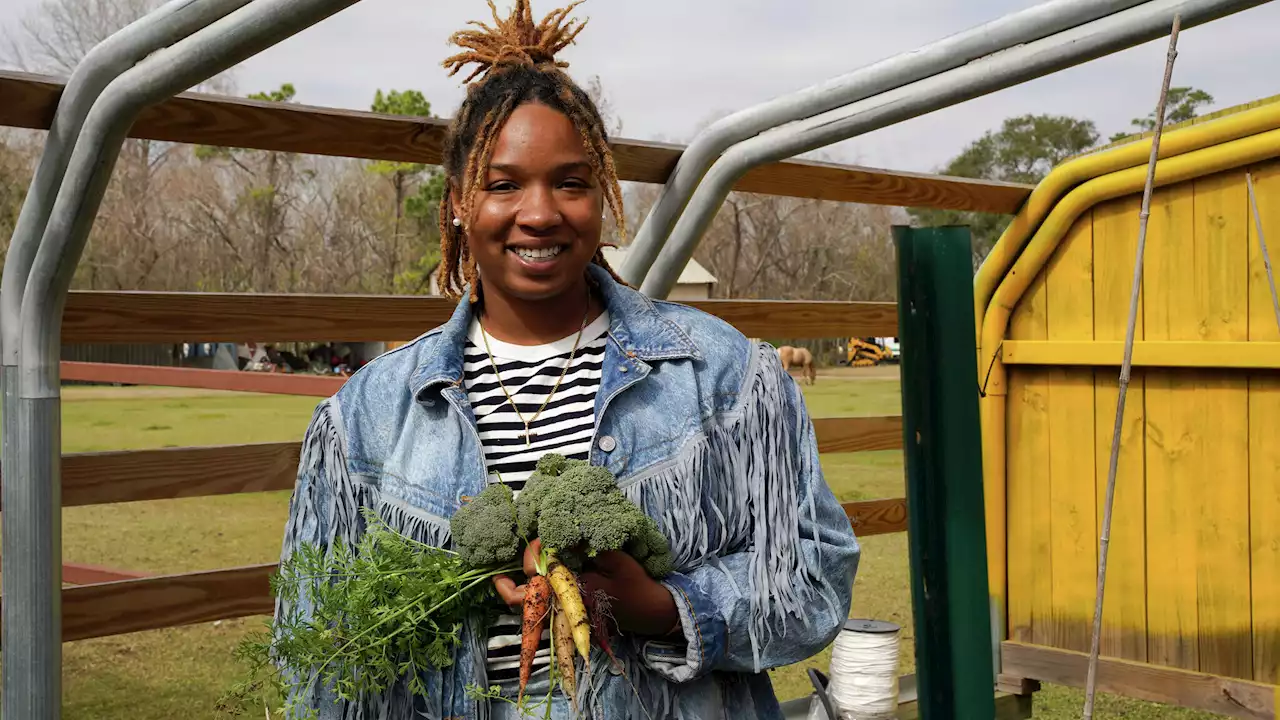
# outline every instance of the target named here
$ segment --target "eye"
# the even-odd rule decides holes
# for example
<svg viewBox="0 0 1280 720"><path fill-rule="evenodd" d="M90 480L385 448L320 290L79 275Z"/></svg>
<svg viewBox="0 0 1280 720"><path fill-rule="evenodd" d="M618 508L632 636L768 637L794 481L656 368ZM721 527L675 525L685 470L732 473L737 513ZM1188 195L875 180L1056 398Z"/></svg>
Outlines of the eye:
<svg viewBox="0 0 1280 720"><path fill-rule="evenodd" d="M592 187L590 183L579 178L568 178L561 185L569 189L582 190L589 189Z"/></svg>
<svg viewBox="0 0 1280 720"><path fill-rule="evenodd" d="M486 192L505 192L515 190L516 186L511 180L498 180L489 184L486 188Z"/></svg>

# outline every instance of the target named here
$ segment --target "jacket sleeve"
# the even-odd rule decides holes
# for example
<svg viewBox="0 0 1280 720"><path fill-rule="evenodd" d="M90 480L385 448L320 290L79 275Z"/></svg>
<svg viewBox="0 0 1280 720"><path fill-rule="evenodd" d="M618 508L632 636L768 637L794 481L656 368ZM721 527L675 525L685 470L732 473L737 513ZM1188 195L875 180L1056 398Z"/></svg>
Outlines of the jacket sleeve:
<svg viewBox="0 0 1280 720"><path fill-rule="evenodd" d="M714 671L755 672L799 662L817 653L833 641L848 616L860 549L848 518L826 483L819 461L815 432L798 385L782 368L771 348L758 348L731 425L712 430L703 469L704 504L714 508L705 518L723 518L723 528L741 538L687 570L669 575L663 582L674 598L682 621L683 643L647 642L643 649L645 663L671 681L684 682Z"/></svg>

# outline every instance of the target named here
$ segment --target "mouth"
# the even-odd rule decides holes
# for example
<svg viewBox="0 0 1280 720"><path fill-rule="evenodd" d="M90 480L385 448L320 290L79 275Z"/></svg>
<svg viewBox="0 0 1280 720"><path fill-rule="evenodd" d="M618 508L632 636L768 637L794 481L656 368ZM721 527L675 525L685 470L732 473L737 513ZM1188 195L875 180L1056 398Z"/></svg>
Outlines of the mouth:
<svg viewBox="0 0 1280 720"><path fill-rule="evenodd" d="M506 248L525 265L537 268L545 267L553 263L563 253L568 250L568 245L556 245L547 247L519 247L513 246Z"/></svg>

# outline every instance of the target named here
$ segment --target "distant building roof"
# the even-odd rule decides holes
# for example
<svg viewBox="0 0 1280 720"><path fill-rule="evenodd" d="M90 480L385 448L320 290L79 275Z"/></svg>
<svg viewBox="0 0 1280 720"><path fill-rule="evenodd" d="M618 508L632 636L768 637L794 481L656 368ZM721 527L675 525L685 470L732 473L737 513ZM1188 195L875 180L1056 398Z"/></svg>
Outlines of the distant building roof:
<svg viewBox="0 0 1280 720"><path fill-rule="evenodd" d="M695 260L690 259L677 280L677 284L687 285L708 284L713 284L719 281L704 267ZM627 248L603 247L603 253L607 262L616 270L623 265L626 255Z"/></svg>

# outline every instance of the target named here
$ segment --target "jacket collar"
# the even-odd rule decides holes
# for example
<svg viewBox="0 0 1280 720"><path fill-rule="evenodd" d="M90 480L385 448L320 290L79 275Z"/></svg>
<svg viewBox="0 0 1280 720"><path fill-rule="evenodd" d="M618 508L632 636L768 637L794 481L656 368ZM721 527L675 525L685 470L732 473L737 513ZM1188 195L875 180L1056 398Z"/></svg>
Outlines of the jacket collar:
<svg viewBox="0 0 1280 720"><path fill-rule="evenodd" d="M610 315L610 335L620 351L628 357L648 362L677 359L704 359L697 347L681 327L661 314L651 299L636 291L615 281L606 270L592 263L588 267L588 274L595 284ZM447 385L461 386L463 353L473 311L467 287L449 320L424 338L419 364L409 381L409 390L420 400L427 389Z"/></svg>

